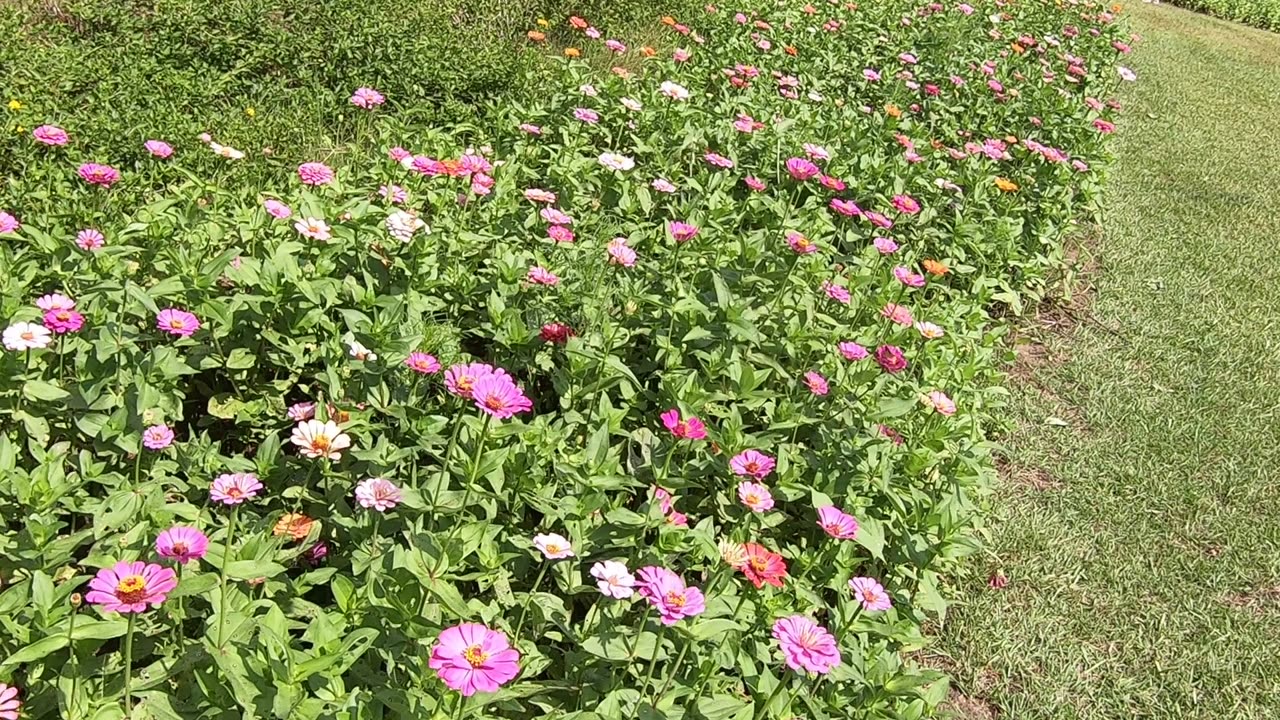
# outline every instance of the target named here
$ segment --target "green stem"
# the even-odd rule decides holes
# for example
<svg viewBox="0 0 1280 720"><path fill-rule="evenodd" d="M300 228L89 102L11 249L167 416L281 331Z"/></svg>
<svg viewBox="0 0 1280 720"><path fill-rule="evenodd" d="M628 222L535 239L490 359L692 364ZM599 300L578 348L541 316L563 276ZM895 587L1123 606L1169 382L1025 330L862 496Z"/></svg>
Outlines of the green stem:
<svg viewBox="0 0 1280 720"><path fill-rule="evenodd" d="M232 543L237 517L238 506L232 506L225 547L220 570L220 591L219 620L217 638L217 646L220 651L224 647L224 634L227 611L227 568L232 550Z"/></svg>
<svg viewBox="0 0 1280 720"><path fill-rule="evenodd" d="M513 641L518 641L526 616L529 604L533 595L539 587L551 562L543 562L532 588L529 592L523 605L514 634Z"/></svg>
<svg viewBox="0 0 1280 720"><path fill-rule="evenodd" d="M669 689L685 658L688 650L692 643L686 641L682 647L674 664L673 664L661 689L654 698L653 704L655 708Z"/></svg>
<svg viewBox="0 0 1280 720"><path fill-rule="evenodd" d="M766 318L772 315L783 296L791 276L799 262L799 254L794 255L791 263L773 300L770 304L766 313Z"/></svg>
<svg viewBox="0 0 1280 720"><path fill-rule="evenodd" d="M381 512L375 512L373 523L373 530L371 538L370 561L367 571L366 584L366 601L371 605L375 596L374 588L377 562L376 564L378 546L379 532L381 516Z"/></svg>
<svg viewBox="0 0 1280 720"><path fill-rule="evenodd" d="M484 447L491 421L493 416L486 413L482 428L473 453L472 462L459 512L465 512L470 499L472 488L478 476L480 457ZM450 541L454 539L458 530L462 523L460 518L459 521L454 523L448 537Z"/></svg>
<svg viewBox="0 0 1280 720"><path fill-rule="evenodd" d="M444 486L449 465L459 437L461 427L463 423L460 416L454 423L447 446L446 452L441 462L441 467L435 484L436 486L435 491L432 496L431 508L432 512L431 521L431 526L434 527L434 515L438 507L439 493Z"/></svg>
<svg viewBox="0 0 1280 720"><path fill-rule="evenodd" d="M667 627L664 623L660 628L655 640L655 644L645 679L639 690L639 697L632 715L633 719L639 712L641 701L649 686L656 666L656 662L666 631Z"/></svg>
<svg viewBox="0 0 1280 720"><path fill-rule="evenodd" d="M78 659L76 653L74 642L74 630L78 609L74 604L69 618L69 625L67 637L68 643L69 658L72 670L72 679L71 692L68 701L68 713L70 717L76 718L75 705L79 677L78 666Z"/></svg>
<svg viewBox="0 0 1280 720"><path fill-rule="evenodd" d="M776 698L785 685L784 679L786 674L784 672L784 676L778 680L778 684L771 693L765 703L759 707L755 715L755 720L762 720L766 714L769 707Z"/></svg>
<svg viewBox="0 0 1280 720"><path fill-rule="evenodd" d="M463 717L464 709L464 700L463 696L459 693L458 698L455 710L455 720Z"/></svg>
<svg viewBox="0 0 1280 720"><path fill-rule="evenodd" d="M132 678L132 645L136 613L128 613L127 628L123 652L124 656L124 701L127 718L132 716L131 682Z"/></svg>

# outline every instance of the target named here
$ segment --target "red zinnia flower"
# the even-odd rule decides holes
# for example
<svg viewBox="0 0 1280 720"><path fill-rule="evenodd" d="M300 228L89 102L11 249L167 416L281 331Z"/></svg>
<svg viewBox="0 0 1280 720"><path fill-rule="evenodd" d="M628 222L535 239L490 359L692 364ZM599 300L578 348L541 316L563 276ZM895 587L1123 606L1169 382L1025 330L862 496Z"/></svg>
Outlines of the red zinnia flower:
<svg viewBox="0 0 1280 720"><path fill-rule="evenodd" d="M783 578L787 576L786 564L781 555L777 554L758 544L746 542L743 546L746 556L746 561L737 568L751 581L756 588L761 588L765 583L778 587L783 587Z"/></svg>

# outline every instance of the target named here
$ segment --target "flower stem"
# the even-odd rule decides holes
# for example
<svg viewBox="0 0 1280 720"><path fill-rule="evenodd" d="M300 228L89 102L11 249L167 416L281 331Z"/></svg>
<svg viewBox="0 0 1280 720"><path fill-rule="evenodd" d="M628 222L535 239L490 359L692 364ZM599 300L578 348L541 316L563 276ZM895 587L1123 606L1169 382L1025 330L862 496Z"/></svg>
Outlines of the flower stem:
<svg viewBox="0 0 1280 720"><path fill-rule="evenodd" d="M545 561L542 565L533 585L527 596L521 611L513 638L514 641L518 641L526 616L529 604L533 595L539 587L543 579L548 567L552 564Z"/></svg>
<svg viewBox="0 0 1280 720"><path fill-rule="evenodd" d="M764 704L757 709L755 716L755 720L762 720L767 713L769 707L779 694L785 685L785 673L781 679L780 677L777 685L768 697Z"/></svg>
<svg viewBox="0 0 1280 720"><path fill-rule="evenodd" d="M374 513L373 528L371 539L370 559L367 571L366 586L366 600L371 606L375 595L374 588L376 572L376 560L380 558L380 555L376 555L378 548L379 530L381 517L381 513Z"/></svg>
<svg viewBox="0 0 1280 720"><path fill-rule="evenodd" d="M480 457L482 453L491 421L493 416L486 413L482 428L473 453L471 469L469 473L460 508L460 512L464 512L469 502L473 485L478 478ZM454 538L461 524L460 520L454 523L448 537L451 542Z"/></svg>
<svg viewBox="0 0 1280 720"><path fill-rule="evenodd" d="M691 643L686 641L682 647L663 684L661 689L654 698L653 704L655 708L661 700L670 687L684 660Z"/></svg>
<svg viewBox="0 0 1280 720"><path fill-rule="evenodd" d="M217 646L220 651L224 645L224 634L227 611L227 569L232 550L232 542L236 524L238 506L232 506L225 547L220 570L220 591L219 620L217 638Z"/></svg>
<svg viewBox="0 0 1280 720"><path fill-rule="evenodd" d="M434 525L434 515L438 508L438 493L443 486L447 475L449 464L456 446L462 424L462 420L460 416L454 423L447 446L445 454L441 462L440 471L435 482L436 488L432 496L431 511L432 511L431 524Z"/></svg>
<svg viewBox="0 0 1280 720"><path fill-rule="evenodd" d="M132 716L131 682L132 678L132 643L134 631L134 626L136 613L128 613L127 628L123 652L124 656L124 701L127 718Z"/></svg>
<svg viewBox="0 0 1280 720"><path fill-rule="evenodd" d="M641 700L648 688L656 666L656 662L667 627L664 623L660 628L656 638L647 673L644 681L639 690L639 697L631 718L633 718L638 714L641 702Z"/></svg>
<svg viewBox="0 0 1280 720"><path fill-rule="evenodd" d="M73 604L71 610L67 635L68 643L69 658L72 670L72 682L70 695L68 699L68 714L72 717L76 717L75 708L75 704L77 696L77 689L79 677L78 666L78 659L76 653L74 642L74 629L78 612L78 608Z"/></svg>

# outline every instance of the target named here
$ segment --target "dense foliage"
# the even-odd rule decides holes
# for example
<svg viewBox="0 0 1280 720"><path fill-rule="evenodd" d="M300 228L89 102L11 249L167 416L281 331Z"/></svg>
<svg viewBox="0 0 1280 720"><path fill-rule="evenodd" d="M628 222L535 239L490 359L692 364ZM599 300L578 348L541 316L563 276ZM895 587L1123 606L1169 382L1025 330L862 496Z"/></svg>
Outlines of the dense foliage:
<svg viewBox="0 0 1280 720"><path fill-rule="evenodd" d="M18 706L25 717L536 717L922 717L946 695L944 676L911 661L926 620L946 611L946 574L975 549L980 500L993 473L987 431L999 421L1000 326L987 309L1013 306L1058 263L1072 219L1094 200L1116 104L1104 100L1127 70L1114 65L1126 48L1111 11L1091 3L921 4L896 0L881 4L712 8L656 26L673 51L661 53L572 17L567 29L529 27L528 41L542 57L531 101L494 104L479 123L429 127L391 92L350 88L351 143L342 155L310 158L277 183L253 182L278 160L242 144L236 128L128 141L34 117L12 156L16 174L0 200L0 294L6 319L0 451L0 717Z"/></svg>
<svg viewBox="0 0 1280 720"><path fill-rule="evenodd" d="M1234 20L1268 30L1280 31L1280 0L1171 0L1172 4L1178 5L1230 20Z"/></svg>

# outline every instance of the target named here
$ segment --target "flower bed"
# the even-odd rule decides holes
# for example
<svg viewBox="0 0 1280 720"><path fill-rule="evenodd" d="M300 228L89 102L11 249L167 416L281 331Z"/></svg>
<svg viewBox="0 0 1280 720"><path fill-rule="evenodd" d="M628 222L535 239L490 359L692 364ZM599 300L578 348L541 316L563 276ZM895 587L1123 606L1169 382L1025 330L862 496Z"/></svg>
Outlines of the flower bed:
<svg viewBox="0 0 1280 720"><path fill-rule="evenodd" d="M484 127L420 128L373 88L354 91L350 103L366 112L362 151L301 164L287 185L249 188L234 181L243 164L268 162L222 137L156 138L145 161L117 167L113 148L84 146L56 127L35 131L42 155L0 217L7 317L0 534L0 715L82 717L154 716L401 717L921 717L945 696L943 676L904 657L925 644L921 623L946 611L945 575L973 551L1003 394L998 385L1001 326L986 313L993 302L1012 306L1058 262L1071 219L1094 199L1112 116L1117 54L1128 50L1110 12L1094 4L889 4L722 8L663 25L673 50L660 52L600 32L574 17L536 99L490 109Z"/></svg>

